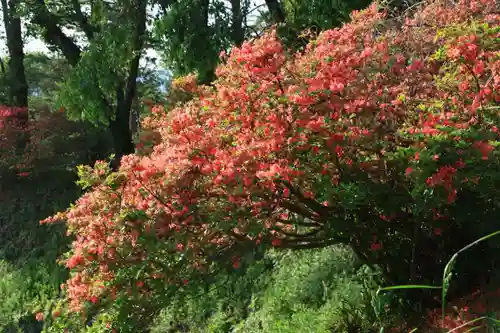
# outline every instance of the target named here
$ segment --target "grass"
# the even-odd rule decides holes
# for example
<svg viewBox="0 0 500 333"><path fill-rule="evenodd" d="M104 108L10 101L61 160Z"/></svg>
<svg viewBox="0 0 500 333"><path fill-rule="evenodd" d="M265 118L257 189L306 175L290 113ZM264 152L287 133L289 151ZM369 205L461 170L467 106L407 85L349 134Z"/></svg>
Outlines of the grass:
<svg viewBox="0 0 500 333"><path fill-rule="evenodd" d="M500 234L500 230L482 237L471 243L463 247L452 256L444 268L442 282L441 286L421 285L406 285L392 286L380 288L377 292L377 296L379 296L381 292L408 289L437 289L441 290L441 301L442 305L441 312L441 332L451 333L456 332L469 332L476 331L481 328L486 328L490 332L498 332L500 321L494 317L487 315L478 317L460 324L453 328L449 329L445 328L445 323L448 316L446 311L447 301L447 295L453 276L453 268L459 255L476 245ZM482 323L478 326L473 326L471 329L470 326L478 323ZM414 328L411 332L417 332L418 328ZM383 332L384 328L383 326L379 332ZM462 329L467 329L466 331L462 331Z"/></svg>

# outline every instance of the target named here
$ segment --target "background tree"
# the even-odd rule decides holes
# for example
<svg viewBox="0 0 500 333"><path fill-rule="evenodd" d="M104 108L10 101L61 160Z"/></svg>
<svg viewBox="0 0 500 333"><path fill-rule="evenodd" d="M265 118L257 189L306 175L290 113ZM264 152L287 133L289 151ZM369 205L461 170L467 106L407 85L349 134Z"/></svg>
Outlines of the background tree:
<svg viewBox="0 0 500 333"><path fill-rule="evenodd" d="M274 0L266 0L264 4L256 5L248 0L233 0L229 1L213 0L181 0L177 1L159 1L162 11L158 16L155 25L154 34L157 47L162 55L165 65L173 70L174 75L185 75L192 72L196 72L200 83L209 85L215 78L215 69L219 62L219 52L227 51L233 46L239 46L245 38L253 38L259 36L273 24L278 24L280 34L290 47L299 48L308 40L300 37L302 30L312 29L316 32L338 26L349 19L349 13L354 9L361 9L367 6L371 1L365 0L348 1L342 0L324 0L302 1L288 0L284 1Z"/></svg>
<svg viewBox="0 0 500 333"><path fill-rule="evenodd" d="M215 69L219 61L219 53L223 50L227 50L233 45L241 45L246 35L245 25L250 5L249 1L233 0L229 2L218 0L179 0L181 1L161 2L162 12L155 24L155 38L162 54L165 65L173 70L174 75L183 75L197 71L200 84L210 84L215 78Z"/></svg>
<svg viewBox="0 0 500 333"><path fill-rule="evenodd" d="M39 107L45 107L51 110L56 110L56 99L59 86L69 75L71 68L65 59L60 57L45 54L38 52L33 53L27 53L25 57L25 68L28 87L29 102L34 113Z"/></svg>
<svg viewBox="0 0 500 333"><path fill-rule="evenodd" d="M21 21L19 8L20 2L16 0L1 0L2 6L3 18L6 35L6 42L9 55L8 66L10 93L9 97L11 105L21 107L26 107L28 103L27 83L24 68L24 59L23 38L21 30ZM5 68L2 68L2 72L5 72Z"/></svg>
<svg viewBox="0 0 500 333"><path fill-rule="evenodd" d="M60 51L72 67L71 73L58 92L58 105L66 109L70 117L108 126L114 140L114 146L116 155L115 164L119 162L121 156L134 152L133 138L130 129L130 121L132 105L137 93L137 79L140 73L139 65L147 37L146 25L148 4L146 0L125 0L112 2L94 1L85 6L78 1L62 2L49 5L42 1L27 1L28 13L32 23L42 29L42 35L45 41ZM80 46L75 40L62 31L62 27L72 27L85 36L84 46Z"/></svg>
<svg viewBox="0 0 500 333"><path fill-rule="evenodd" d="M20 8L21 2L18 0L1 0L4 24L6 35L6 42L9 55L7 77L7 84L9 88L8 103L13 106L25 108L28 106L28 86L25 74L24 61L24 43L21 28ZM22 121L26 122L28 118L28 113L26 112L21 114ZM2 62L2 74L6 74L6 69Z"/></svg>

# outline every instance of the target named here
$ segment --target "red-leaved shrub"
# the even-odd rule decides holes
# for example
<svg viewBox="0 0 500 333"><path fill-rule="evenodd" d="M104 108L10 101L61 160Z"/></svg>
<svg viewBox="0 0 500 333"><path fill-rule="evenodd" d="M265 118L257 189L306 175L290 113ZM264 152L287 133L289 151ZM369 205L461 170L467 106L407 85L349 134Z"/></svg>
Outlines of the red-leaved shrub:
<svg viewBox="0 0 500 333"><path fill-rule="evenodd" d="M340 243L351 245L359 256L371 264L378 264L389 282L439 281L444 264L455 250L497 227L499 170L498 138L500 89L499 22L494 0L461 0L430 2L402 25L386 20L375 4L365 11L352 13L352 23L322 33L301 53L289 55L273 32L233 50L218 70L214 88L195 89L188 84L195 98L166 114L159 106L144 123L162 137L158 144L146 154L125 156L117 173L111 173L105 162L81 169L82 183L92 188L73 207L45 221L66 220L69 232L76 238L64 264L72 271L65 293L72 311L82 311L86 305L111 306L134 315L187 284L195 272L208 272L213 256L227 248L236 256L249 246L272 246L280 248L311 248ZM136 309L122 304L143 304Z"/></svg>

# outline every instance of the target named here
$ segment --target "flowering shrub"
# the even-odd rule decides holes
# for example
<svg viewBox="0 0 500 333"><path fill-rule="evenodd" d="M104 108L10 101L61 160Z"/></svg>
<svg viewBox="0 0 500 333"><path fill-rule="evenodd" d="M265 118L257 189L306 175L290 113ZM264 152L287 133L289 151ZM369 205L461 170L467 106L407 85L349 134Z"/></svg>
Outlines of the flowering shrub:
<svg viewBox="0 0 500 333"><path fill-rule="evenodd" d="M197 85L197 78L195 74L191 74L173 80L169 88L166 98L166 103L162 105L153 105L152 101L147 100L142 103L149 109L152 116L143 120L141 124L141 130L138 135L135 153L140 156L143 155L148 155L153 152L153 147L160 143L161 139L161 136L158 130L159 125L158 120L158 116L164 116L176 107L185 103L202 94L207 90L206 87Z"/></svg>
<svg viewBox="0 0 500 333"><path fill-rule="evenodd" d="M365 11L352 13L352 23L321 33L303 52L289 56L273 32L233 50L218 70L214 87L197 90L186 83L194 98L166 114L160 106L144 121L162 137L150 153L123 157L119 172L111 173L105 161L81 170L82 182L91 188L72 208L42 222L65 221L75 240L63 263L73 272L65 288L70 311L85 313L96 307L111 307L117 323L148 321L148 314L171 293L190 287L190 280L213 269L213 259L230 250L233 266L245 251L256 246L297 249L323 247L339 243L350 245L366 263L377 264L391 283L440 280L444 260L454 251L495 227L499 204L494 184L500 181L498 147L498 104L500 97L499 15L495 11L495 0L462 0L457 3L430 2L401 26L386 20L375 4Z"/></svg>
<svg viewBox="0 0 500 333"><path fill-rule="evenodd" d="M102 134L94 130L91 139L81 139L90 128L87 124L69 121L63 113L55 113L42 107L32 110L32 119L28 119L28 109L0 106L0 173L6 178L8 174L20 177L27 177L33 172L42 173L58 164L65 162L71 164L72 160L81 162L89 160L75 156L95 149L91 146L96 145L92 140L98 141L101 146L106 146ZM71 150L67 147L71 141Z"/></svg>
<svg viewBox="0 0 500 333"><path fill-rule="evenodd" d="M22 169L22 163L12 163L14 157L18 151L25 147L20 147L19 143L28 130L27 125L25 121L27 113L27 109L15 107L0 106L0 158L1 156L0 165L0 174L4 176L6 169L13 165L18 167L18 169ZM19 173L24 175L23 170L19 170Z"/></svg>
<svg viewBox="0 0 500 333"><path fill-rule="evenodd" d="M24 108L14 107L0 106L0 128L4 128L6 124L10 121L12 121L17 118L25 118L25 113L28 111Z"/></svg>
<svg viewBox="0 0 500 333"><path fill-rule="evenodd" d="M68 121L64 114L50 112L47 107L30 108L30 118L26 110L0 106L0 193L0 237L1 249L0 258L12 265L12 273L0 274L0 294L6 299L5 306L1 307L0 329L28 331L40 331L42 324L35 321L36 314L40 312L44 315L44 323L50 317L48 310L53 298L57 298L60 283L67 279L67 271L56 264L56 258L66 251L69 242L62 225L48 227L39 225L40 219L66 207L80 196L81 192L75 184L76 176L73 170L78 163L89 163L92 154L98 154L95 148L97 141L101 152L113 146L107 144L102 132L91 127L84 123Z"/></svg>

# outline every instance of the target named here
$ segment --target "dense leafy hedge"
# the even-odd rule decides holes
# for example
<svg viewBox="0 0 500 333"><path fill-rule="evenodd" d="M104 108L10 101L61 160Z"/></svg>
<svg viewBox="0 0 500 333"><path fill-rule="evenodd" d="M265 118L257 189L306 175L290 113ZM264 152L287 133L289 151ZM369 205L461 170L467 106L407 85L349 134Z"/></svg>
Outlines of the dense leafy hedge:
<svg viewBox="0 0 500 333"><path fill-rule="evenodd" d="M77 237L63 262L72 270L66 288L67 311L88 315L105 308L94 327L134 331L150 322L156 311L174 295L197 287L195 282L226 265L238 268L256 248L319 248L337 244L349 245L365 263L379 268L388 283L440 281L444 263L456 249L497 228L499 167L498 110L500 98L499 17L494 0L432 1L403 22L388 20L376 5L352 15L352 22L339 29L324 31L302 53L288 54L273 32L233 50L218 69L214 87L199 87L187 80L181 86L195 98L168 113L160 106L153 108L153 115L143 122L156 135L154 148L141 154L123 157L118 173L111 173L105 161L80 170L82 184L89 189L70 209L44 221L66 220L69 231ZM486 243L480 268L475 260L459 263L470 275L457 285L462 293L478 281L478 274L494 264L496 245Z"/></svg>

